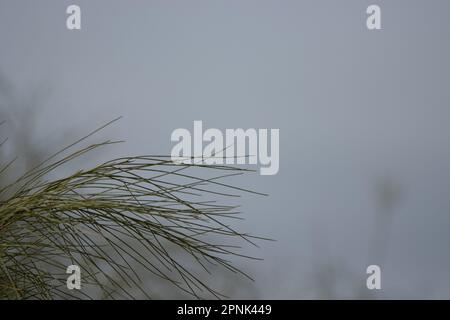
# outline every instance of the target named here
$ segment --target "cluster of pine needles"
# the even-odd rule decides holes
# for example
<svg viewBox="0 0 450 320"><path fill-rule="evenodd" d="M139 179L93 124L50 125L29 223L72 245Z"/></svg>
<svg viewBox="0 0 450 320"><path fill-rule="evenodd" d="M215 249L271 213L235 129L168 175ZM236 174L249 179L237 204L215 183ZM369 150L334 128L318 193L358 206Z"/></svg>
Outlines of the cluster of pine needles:
<svg viewBox="0 0 450 320"><path fill-rule="evenodd" d="M216 197L235 197L250 191L223 183L223 178L244 173L245 169L223 166L173 163L169 157L159 156L137 156L120 158L102 163L61 178L53 179L49 178L58 169L96 149L117 143L110 141L80 147L96 130L48 158L10 183L0 187L0 299L46 299L95 298L99 293L102 298L123 299L140 297L151 298L165 298L143 286L143 280L137 269L141 269L170 286L195 298L201 298L205 296L223 297L220 292L212 288L191 268L194 263L206 273L217 267L249 277L233 265L228 258L240 256L241 241L253 243L254 239L261 239L237 231L230 226L229 220L240 217L235 206L219 204ZM78 265L82 271L82 290L69 290L66 283L67 277L66 270L69 265ZM0 176L11 170L13 160L0 167ZM207 178L202 177L212 172L214 176Z"/></svg>

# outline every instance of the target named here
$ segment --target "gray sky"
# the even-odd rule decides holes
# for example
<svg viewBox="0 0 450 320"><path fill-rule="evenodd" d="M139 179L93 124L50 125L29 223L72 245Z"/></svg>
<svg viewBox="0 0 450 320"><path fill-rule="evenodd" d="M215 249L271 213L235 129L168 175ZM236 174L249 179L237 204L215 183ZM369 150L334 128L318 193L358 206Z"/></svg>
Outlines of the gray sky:
<svg viewBox="0 0 450 320"><path fill-rule="evenodd" d="M241 200L246 219L241 228L278 240L250 251L266 260L262 262L242 262L242 267L254 275L259 298L356 297L365 285L367 264L379 264L382 268L382 290L372 296L394 298L450 298L450 234L450 127L447 123L450 118L450 19L450 2L444 0L426 1L317 1L257 0L175 1L48 1L0 0L0 71L20 96L27 97L38 91L37 144L65 133L69 135L88 130L123 114L124 119L103 134L128 141L117 149L117 153L168 154L173 145L170 141L171 132L178 127L192 129L194 120L202 120L207 128L280 128L280 172L274 176L251 175L233 182L271 195L267 198L248 196ZM376 205L378 181L387 181L399 186L401 195L390 220L380 223L380 207ZM377 3L382 9L382 31L368 31L365 24L367 5ZM77 3L82 9L82 31L66 30L66 6ZM383 261L378 251L385 248Z"/></svg>

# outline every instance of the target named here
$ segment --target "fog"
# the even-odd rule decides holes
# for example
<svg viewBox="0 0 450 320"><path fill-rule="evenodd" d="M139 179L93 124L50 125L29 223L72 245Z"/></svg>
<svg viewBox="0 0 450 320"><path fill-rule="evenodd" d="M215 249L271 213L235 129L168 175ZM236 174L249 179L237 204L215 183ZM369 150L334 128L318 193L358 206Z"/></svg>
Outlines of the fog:
<svg viewBox="0 0 450 320"><path fill-rule="evenodd" d="M447 123L450 118L450 22L447 17L450 7L449 1L375 1L382 9L382 30L370 31L366 28L366 8L374 1L287 1L224 1L118 1L49 1L1 0L0 5L0 101L2 113L8 114L6 125L16 133L33 130L31 145L44 152L51 151L119 116L123 119L102 131L99 136L127 141L96 156L98 160L125 154L171 154L171 133L178 128L192 129L195 120L202 120L205 128L280 128L280 171L272 177L251 173L228 181L270 196L246 195L239 199L245 220L237 223L239 229L277 240L259 242L259 248L245 247L246 253L261 257L263 261L237 259L236 264L254 277L255 283L242 279L225 284L232 298L450 298L450 234L450 127ZM82 8L82 30L66 29L66 7L74 2ZM372 264L380 265L382 272L382 289L369 291L366 287L366 267ZM18 156L24 156L30 147L16 139Z"/></svg>

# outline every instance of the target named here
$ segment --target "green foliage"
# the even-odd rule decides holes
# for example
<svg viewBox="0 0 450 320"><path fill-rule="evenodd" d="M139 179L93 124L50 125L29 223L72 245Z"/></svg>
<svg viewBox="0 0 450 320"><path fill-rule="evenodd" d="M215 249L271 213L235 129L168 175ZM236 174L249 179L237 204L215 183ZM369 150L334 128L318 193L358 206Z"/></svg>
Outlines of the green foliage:
<svg viewBox="0 0 450 320"><path fill-rule="evenodd" d="M171 286L196 298L207 296L222 297L189 268L193 263L201 266L205 273L218 266L234 273L241 273L227 258L240 255L238 244L243 241L252 243L254 237L237 231L229 226L229 219L238 217L235 206L220 204L214 200L218 197L237 197L240 193L249 191L223 183L223 178L241 174L246 170L222 166L213 166L174 164L169 158L161 156L137 156L115 159L72 174L59 179L48 178L58 169L94 150L116 142L107 141L82 148L76 147L96 131L50 157L21 176L14 182L0 188L0 299L41 299L94 298L100 294L104 298L135 298L136 289L140 290L140 296L161 298L161 294L144 289L141 277L135 270L137 265ZM73 263L82 267L82 290L68 290L66 286L66 267ZM0 175L11 170L12 161L0 168Z"/></svg>

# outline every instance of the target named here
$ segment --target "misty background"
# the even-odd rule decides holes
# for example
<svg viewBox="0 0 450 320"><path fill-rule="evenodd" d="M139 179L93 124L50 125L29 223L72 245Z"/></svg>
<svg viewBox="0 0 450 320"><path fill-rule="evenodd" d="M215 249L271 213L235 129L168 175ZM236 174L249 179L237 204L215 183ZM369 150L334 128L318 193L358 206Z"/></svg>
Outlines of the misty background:
<svg viewBox="0 0 450 320"><path fill-rule="evenodd" d="M280 128L280 172L274 176L246 175L228 182L269 194L267 198L246 194L239 201L246 220L237 223L238 229L277 240L259 242L260 248L247 247L244 252L261 257L264 261L236 260L238 266L254 277L255 282L218 276L219 285L231 298L450 298L450 127L448 123L450 116L450 3L444 0L426 1L323 1L207 0L171 1L55 1L0 0L0 112L5 121L1 136L10 136L9 151L27 160L52 152L118 116L125 117L99 136L127 141L96 156L96 161L126 154L171 154L170 135L175 128L193 129L193 120L202 120L205 128ZM380 265L382 272L382 291L366 290L366 267L372 264ZM80 5L82 14L82 30L72 31L66 29L66 7L72 4ZM382 30L370 31L366 28L366 7L378 3L382 12Z"/></svg>

